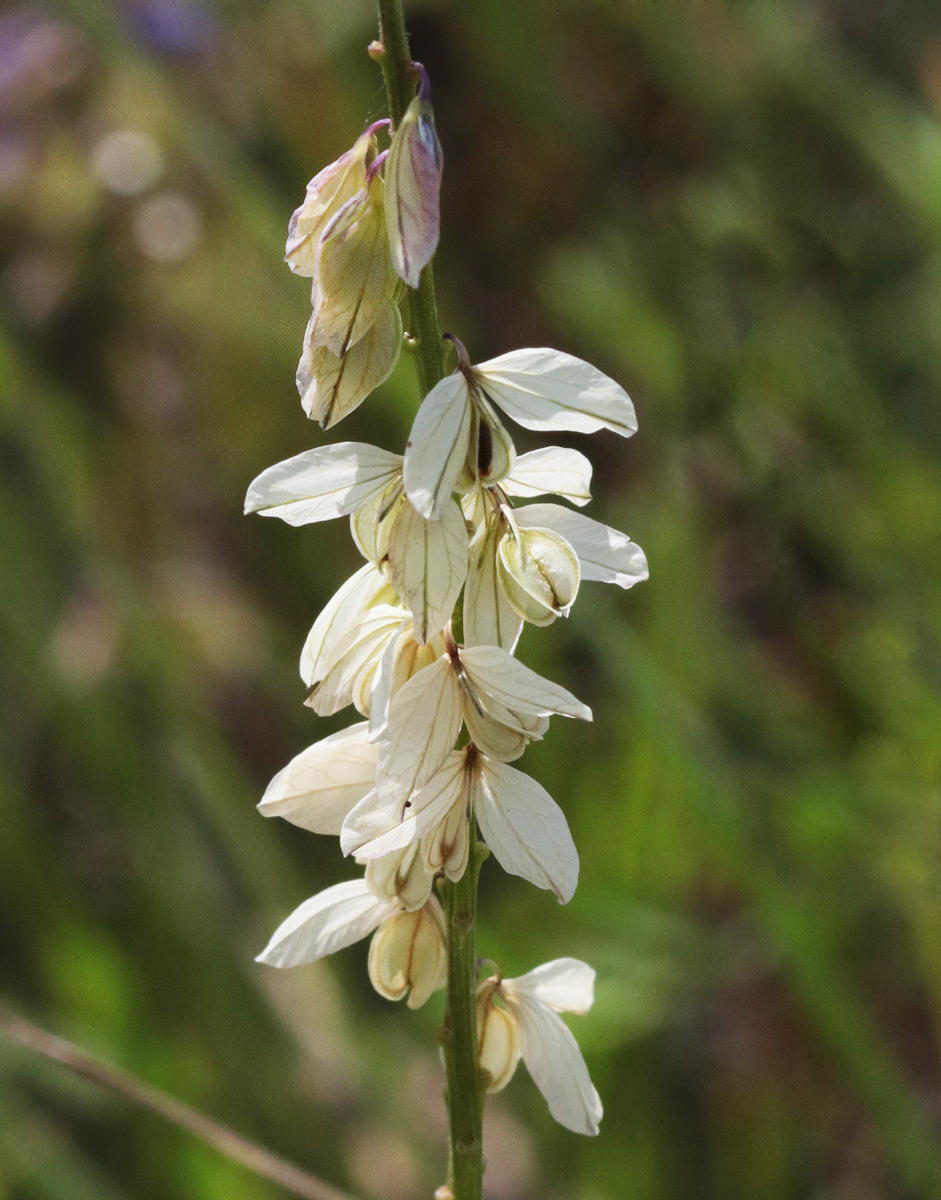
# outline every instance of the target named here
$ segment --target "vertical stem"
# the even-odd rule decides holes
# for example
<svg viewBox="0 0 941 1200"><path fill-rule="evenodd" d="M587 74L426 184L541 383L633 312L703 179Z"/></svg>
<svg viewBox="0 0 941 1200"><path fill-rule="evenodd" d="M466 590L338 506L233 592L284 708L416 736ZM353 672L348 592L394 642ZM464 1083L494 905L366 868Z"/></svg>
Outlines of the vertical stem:
<svg viewBox="0 0 941 1200"><path fill-rule="evenodd" d="M449 1186L453 1200L480 1200L482 1194L483 1162L482 1129L482 1094L478 1064L476 1018L476 928L477 884L482 855L473 838L465 875L456 883L445 880L442 887L447 922L448 942L447 1006L442 1039L446 1073L449 1126ZM410 56L401 0L378 0L381 47L372 53L382 69L393 129L397 126L415 92L416 77ZM422 398L444 375L444 350L437 314L432 263L428 264L421 274L418 288L409 292L410 331L415 341L415 359Z"/></svg>

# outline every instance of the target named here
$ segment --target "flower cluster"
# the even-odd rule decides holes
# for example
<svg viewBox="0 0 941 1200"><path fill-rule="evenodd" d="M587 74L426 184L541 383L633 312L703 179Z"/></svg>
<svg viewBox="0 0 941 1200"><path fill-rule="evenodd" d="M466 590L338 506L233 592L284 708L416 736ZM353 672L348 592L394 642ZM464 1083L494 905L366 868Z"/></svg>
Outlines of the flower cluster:
<svg viewBox="0 0 941 1200"><path fill-rule="evenodd" d="M552 715L591 720L591 711L567 690L535 673L513 657L524 622L543 627L568 614L584 579L630 587L648 576L644 554L627 536L557 502L517 503L551 495L581 509L590 499L591 464L575 449L550 446L518 455L500 413L529 430L634 433L637 424L629 397L614 381L578 358L550 349L517 350L476 365L453 337L456 368L423 397L402 455L360 442L340 442L306 451L261 473L248 490L246 509L300 526L346 515L364 564L332 597L306 638L299 666L315 713L328 716L352 704L363 719L305 749L271 781L259 809L316 833L338 836L342 850L366 868L363 878L333 886L306 901L279 926L259 960L280 968L311 962L372 934L368 975L381 995L418 1007L447 982L447 927L434 886L437 877L461 880L477 833L503 868L568 902L577 886L579 859L563 812L541 785L514 766L530 742L543 738ZM419 91L383 154L377 150L381 121L309 183L306 199L291 219L286 258L293 271L312 277L312 310L297 378L304 410L329 429L389 375L403 339L399 304L407 286L415 287L436 246L441 159L423 71ZM591 1007L594 972L574 959L560 959L511 981L496 975L480 983L478 994L480 1065L492 1091L505 1085L522 1056L557 1120L577 1132L596 1133L602 1110L576 1043L557 1014Z"/></svg>

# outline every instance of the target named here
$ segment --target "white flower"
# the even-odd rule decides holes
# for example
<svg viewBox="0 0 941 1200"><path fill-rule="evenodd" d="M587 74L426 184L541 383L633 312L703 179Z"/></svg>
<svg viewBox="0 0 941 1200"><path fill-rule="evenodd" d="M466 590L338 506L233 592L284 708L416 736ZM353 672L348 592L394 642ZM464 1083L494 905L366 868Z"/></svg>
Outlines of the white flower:
<svg viewBox="0 0 941 1200"><path fill-rule="evenodd" d="M643 550L624 533L558 505L550 504L535 504L514 509L513 514L518 526L523 529L548 529L563 537L572 547L579 559L582 580L612 583L626 589L648 578L648 565Z"/></svg>
<svg viewBox="0 0 941 1200"><path fill-rule="evenodd" d="M466 867L470 824L476 818L484 839L504 869L556 894L562 904L573 896L578 876L578 856L563 812L539 783L503 762L489 760L471 744L460 751L452 751L429 781L412 795L403 816L400 807L375 791L368 792L348 813L339 834L343 853L355 852L359 861L381 857L417 842L428 872L443 871L452 881L460 878Z"/></svg>
<svg viewBox="0 0 941 1200"><path fill-rule="evenodd" d="M369 557L387 557L394 587L412 613L416 638L423 644L439 632L450 618L466 577L468 536L464 518L456 501L442 507L438 520L429 521L420 516L402 494L401 477L402 457L367 444L348 442L309 450L267 469L250 484L244 511L276 516L296 526L356 513L355 530L359 547Z"/></svg>
<svg viewBox="0 0 941 1200"><path fill-rule="evenodd" d="M478 990L478 1033L481 1065L492 1078L488 1090L499 1091L511 1078L520 1055L547 1102L553 1118L576 1133L597 1135L603 1111L599 1095L593 1086L576 1041L557 1013L562 1012L587 1013L592 1006L595 973L587 964L572 958L562 958L545 964L516 979L489 979Z"/></svg>
<svg viewBox="0 0 941 1200"><path fill-rule="evenodd" d="M442 153L435 129L427 74L421 64L415 64L420 74L419 93L410 104L394 133L385 166L387 231L392 259L396 272L413 288L417 288L421 271L434 254L439 234L439 197L442 162Z"/></svg>
<svg viewBox="0 0 941 1200"><path fill-rule="evenodd" d="M369 972L374 988L389 999L400 999L409 991L408 1007L417 1008L446 983L446 946L444 917L439 902L431 895L421 908L409 913L398 899L380 899L370 891L364 879L337 884L308 899L280 925L256 961L283 968L310 963L346 947L376 931L369 953Z"/></svg>
<svg viewBox="0 0 941 1200"><path fill-rule="evenodd" d="M537 430L565 430L591 432L606 428L627 437L637 431L636 419L630 399L619 385L586 362L558 351L543 348L514 351L473 367L457 341L461 369L439 382L424 399L414 421L405 456L404 481L406 492L413 505L424 517L433 518L442 510L464 471L472 482L475 478L492 485L510 473L513 466L512 444L493 410L494 404L524 427Z"/></svg>
<svg viewBox="0 0 941 1200"><path fill-rule="evenodd" d="M552 714L591 720L591 710L563 688L540 677L497 646L483 646L459 648L446 636L447 653L412 677L392 698L380 746L376 788L383 800L402 805L439 770L453 746L464 722L471 740L487 757L506 762L520 757L529 741L541 739Z"/></svg>

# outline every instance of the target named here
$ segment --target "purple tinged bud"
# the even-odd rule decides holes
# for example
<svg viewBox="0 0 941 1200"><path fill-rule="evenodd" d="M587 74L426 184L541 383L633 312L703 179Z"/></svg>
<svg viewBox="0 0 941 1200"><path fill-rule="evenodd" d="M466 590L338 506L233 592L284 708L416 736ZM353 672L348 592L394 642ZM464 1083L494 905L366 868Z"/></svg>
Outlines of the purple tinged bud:
<svg viewBox="0 0 941 1200"><path fill-rule="evenodd" d="M386 216L391 255L396 271L410 287L417 288L421 272L433 256L439 237L439 201L442 155L435 129L427 75L421 64L415 64L420 76L419 92L409 106L393 136L385 169L386 191Z"/></svg>

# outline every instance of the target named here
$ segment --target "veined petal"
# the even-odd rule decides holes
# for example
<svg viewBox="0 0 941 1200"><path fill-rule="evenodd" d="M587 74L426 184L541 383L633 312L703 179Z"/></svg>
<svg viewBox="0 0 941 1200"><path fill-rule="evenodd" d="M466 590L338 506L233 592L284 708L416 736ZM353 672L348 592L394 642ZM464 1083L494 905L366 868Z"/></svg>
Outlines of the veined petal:
<svg viewBox="0 0 941 1200"><path fill-rule="evenodd" d="M471 426L471 403L465 378L458 372L441 380L425 397L416 415L408 440L403 467L404 486L409 499L417 511L428 519L437 519L451 495L467 455Z"/></svg>
<svg viewBox="0 0 941 1200"><path fill-rule="evenodd" d="M382 178L377 174L368 183L366 189L345 204L326 228L321 238L314 312L310 335L312 346L327 346L336 356L341 356L374 325L382 311L394 298L397 282L389 254L384 215Z"/></svg>
<svg viewBox="0 0 941 1200"><path fill-rule="evenodd" d="M583 579L612 583L626 589L648 578L648 566L643 550L625 534L583 515L553 504L535 504L514 510L514 517L521 528L539 527L554 530L566 539L578 555Z"/></svg>
<svg viewBox="0 0 941 1200"><path fill-rule="evenodd" d="M513 761L521 756L531 741L541 739L548 722L548 717L524 717L520 714L511 711L490 697L486 697L486 706L482 701L482 697L465 692L463 698L464 720L470 740L489 758L505 762Z"/></svg>
<svg viewBox="0 0 941 1200"><path fill-rule="evenodd" d="M353 880L333 886L305 901L278 927L267 946L255 960L277 967L289 967L311 962L352 944L368 935L388 916L397 911L400 906L397 902L379 899L369 892L364 880Z"/></svg>
<svg viewBox="0 0 941 1200"><path fill-rule="evenodd" d="M399 913L384 923L376 933L370 947L368 962L369 977L375 989L386 998L396 1002L409 992L408 1006L413 1009L421 1006L434 991L447 984L447 941L444 915L438 900L432 895L420 909Z"/></svg>
<svg viewBox="0 0 941 1200"><path fill-rule="evenodd" d="M523 619L510 603L498 580L497 563L497 544L500 533L498 523L493 521L479 527L469 546L468 570L463 600L463 635L466 646L495 645L512 654L523 626Z"/></svg>
<svg viewBox="0 0 941 1200"><path fill-rule="evenodd" d="M501 486L508 495L526 498L546 494L555 494L579 506L589 503L592 466L587 457L574 449L550 446L529 452L518 457L512 470Z"/></svg>
<svg viewBox="0 0 941 1200"><path fill-rule="evenodd" d="M401 628L404 610L389 605L374 605L357 626L334 646L332 657L325 663L326 670L322 679L305 703L321 716L331 715L358 699L357 706L364 716L368 716L368 706L358 694L360 676L366 671L374 671L385 649L389 639L395 637Z"/></svg>
<svg viewBox="0 0 941 1200"><path fill-rule="evenodd" d="M401 469L401 457L368 444L347 442L309 450L268 468L250 484L245 503L245 513L258 512L265 516L276 516L295 526L321 521L349 514L390 483Z"/></svg>
<svg viewBox="0 0 941 1200"><path fill-rule="evenodd" d="M500 990L517 1016L521 1054L530 1074L545 1098L554 1119L570 1130L587 1135L597 1135L603 1111L599 1096L592 1084L583 1058L574 1037L557 1013L525 993L513 995L507 980Z"/></svg>
<svg viewBox="0 0 941 1200"><path fill-rule="evenodd" d="M504 982L504 987L509 987L514 995L526 994L558 1012L588 1013L593 1005L596 971L581 960L565 957L543 964L522 976Z"/></svg>
<svg viewBox="0 0 941 1200"><path fill-rule="evenodd" d="M632 403L620 385L586 362L567 354L548 348L515 350L474 367L486 394L514 420L525 427L536 430L567 430L588 433L607 428L623 436L629 436L637 430L637 423Z"/></svg>
<svg viewBox="0 0 941 1200"><path fill-rule="evenodd" d="M423 644L440 631L451 617L467 573L468 538L466 526L459 506L452 501L445 505L438 520L428 520L421 516L410 503L404 504L396 520L389 540L389 561L394 583L403 601L413 612L415 639Z"/></svg>
<svg viewBox="0 0 941 1200"><path fill-rule="evenodd" d="M420 671L401 688L391 703L387 728L381 742L377 774L377 789L391 799L398 799L403 806L412 793L423 786L442 765L453 747L461 728L462 718L461 693L450 659L445 656Z"/></svg>
<svg viewBox="0 0 941 1200"><path fill-rule="evenodd" d="M439 234L439 198L442 155L435 129L432 109L427 97L427 86L423 85L422 92L412 100L394 133L385 167L387 228L392 260L397 272L411 288L417 288L421 271L434 254Z"/></svg>
<svg viewBox="0 0 941 1200"><path fill-rule="evenodd" d="M322 170L308 183L304 202L291 216L284 258L294 273L309 277L316 276L320 236L336 212L365 185L366 167L376 151L376 140L372 130L367 130L354 144L352 148Z"/></svg>
<svg viewBox="0 0 941 1200"><path fill-rule="evenodd" d="M378 749L368 741L368 722L361 722L321 740L300 753L272 779L258 807L264 817L279 816L314 833L338 835L347 813L374 787Z"/></svg>
<svg viewBox="0 0 941 1200"><path fill-rule="evenodd" d="M400 805L392 805L373 792L353 808L344 822L340 837L340 845L344 854L355 853L360 861L378 858L410 845L445 817L452 807L464 803L464 774L465 754L452 750L442 766L423 787L412 795L404 818L399 817Z"/></svg>
<svg viewBox="0 0 941 1200"><path fill-rule="evenodd" d="M390 302L380 313L375 322L361 338L348 348L342 356L337 356L327 346L313 347L310 342L314 319L308 324L303 352L297 368L296 381L303 408L309 418L318 421L323 429L329 429L356 408L388 378L395 366L401 348L403 331L398 306Z"/></svg>
<svg viewBox="0 0 941 1200"><path fill-rule="evenodd" d="M548 625L560 615L567 616L577 594L580 580L579 560L571 546L561 535L546 529L519 529L501 538L498 548L498 579L512 605L525 619L536 625Z"/></svg>
<svg viewBox="0 0 941 1200"><path fill-rule="evenodd" d="M541 677L504 651L494 646L464 647L460 652L461 663L470 682L480 690L494 698L511 710L535 716L549 716L556 714L591 720L591 710L565 689Z"/></svg>
<svg viewBox="0 0 941 1200"><path fill-rule="evenodd" d="M394 604L398 599L392 586L372 563L367 563L345 582L323 609L310 631L303 647L300 663L300 673L303 681L312 688L324 675L338 643L349 635L350 630L357 627L368 610L377 604Z"/></svg>
<svg viewBox="0 0 941 1200"><path fill-rule="evenodd" d="M377 896L397 903L408 911L414 911L422 907L430 897L434 882L433 874L428 871L420 854L418 844L413 844L404 849L367 862L365 878L370 890Z"/></svg>
<svg viewBox="0 0 941 1200"><path fill-rule="evenodd" d="M535 780L504 763L480 760L472 785L473 810L485 841L503 868L542 888L552 890L561 903L566 903L574 893L578 877L578 856L564 815L554 800Z"/></svg>

